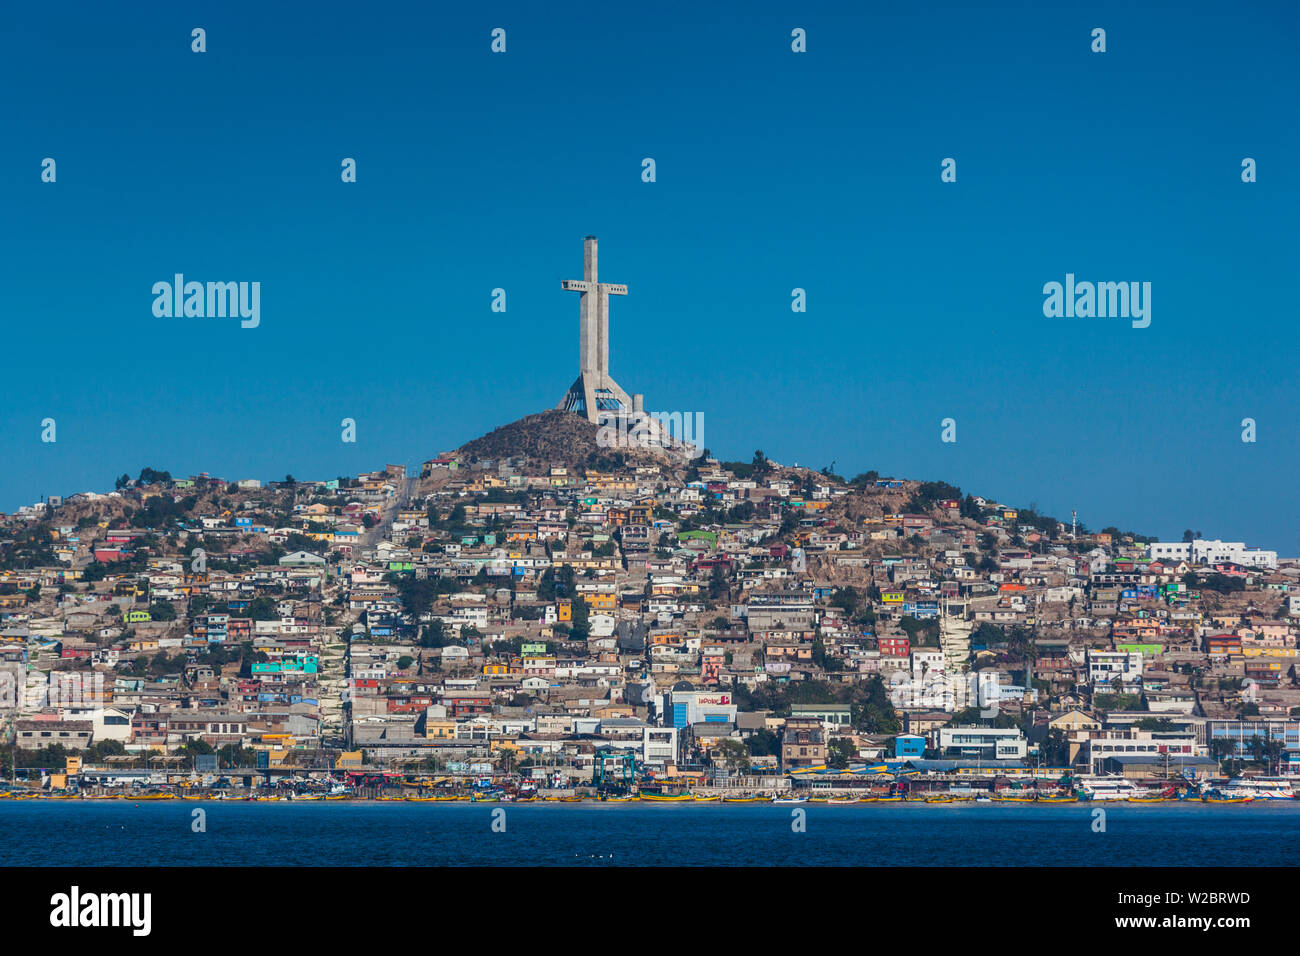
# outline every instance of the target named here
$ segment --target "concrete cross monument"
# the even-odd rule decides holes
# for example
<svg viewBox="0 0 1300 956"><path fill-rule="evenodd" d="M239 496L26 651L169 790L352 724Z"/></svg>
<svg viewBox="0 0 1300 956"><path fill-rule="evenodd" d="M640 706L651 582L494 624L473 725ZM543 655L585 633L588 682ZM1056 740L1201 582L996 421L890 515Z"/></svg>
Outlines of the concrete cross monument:
<svg viewBox="0 0 1300 956"><path fill-rule="evenodd" d="M627 295L627 286L620 284L600 282L598 278L597 239L594 235L584 239L584 280L562 280L562 289L580 292L580 370L577 378L556 408L584 415L591 422L598 424L604 419L642 413L640 396L631 397L609 375L608 296L613 295Z"/></svg>

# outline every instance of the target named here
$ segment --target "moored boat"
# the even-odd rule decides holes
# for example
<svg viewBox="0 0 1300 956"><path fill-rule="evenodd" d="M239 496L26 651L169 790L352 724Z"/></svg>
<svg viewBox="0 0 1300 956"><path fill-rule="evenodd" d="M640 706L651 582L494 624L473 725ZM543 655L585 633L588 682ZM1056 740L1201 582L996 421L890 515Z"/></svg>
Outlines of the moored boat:
<svg viewBox="0 0 1300 956"><path fill-rule="evenodd" d="M639 799L643 801L654 802L681 802L694 801L694 795L687 793L673 795L649 793L643 792L639 794Z"/></svg>

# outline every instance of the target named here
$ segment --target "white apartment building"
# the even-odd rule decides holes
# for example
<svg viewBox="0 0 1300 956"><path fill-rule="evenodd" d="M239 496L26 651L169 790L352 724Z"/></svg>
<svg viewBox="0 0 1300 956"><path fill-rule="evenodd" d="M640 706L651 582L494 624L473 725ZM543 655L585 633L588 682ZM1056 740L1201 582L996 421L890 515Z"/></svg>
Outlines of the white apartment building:
<svg viewBox="0 0 1300 956"><path fill-rule="evenodd" d="M1087 652L1088 682L1094 685L1109 685L1115 683L1139 683L1143 669L1143 658L1141 653L1104 651L1089 649Z"/></svg>
<svg viewBox="0 0 1300 956"><path fill-rule="evenodd" d="M1186 561L1193 564L1207 565L1225 563L1232 563L1248 567L1276 569L1278 557L1276 551L1247 548L1243 542L1226 542L1217 540L1197 540L1190 542L1156 542L1148 545L1148 558L1165 562Z"/></svg>
<svg viewBox="0 0 1300 956"><path fill-rule="evenodd" d="M1194 734L1164 733L1125 729L1093 732L1084 743L1080 755L1080 760L1088 765L1090 772L1099 773L1106 758L1116 756L1139 756L1158 757L1167 753L1173 757L1198 755Z"/></svg>

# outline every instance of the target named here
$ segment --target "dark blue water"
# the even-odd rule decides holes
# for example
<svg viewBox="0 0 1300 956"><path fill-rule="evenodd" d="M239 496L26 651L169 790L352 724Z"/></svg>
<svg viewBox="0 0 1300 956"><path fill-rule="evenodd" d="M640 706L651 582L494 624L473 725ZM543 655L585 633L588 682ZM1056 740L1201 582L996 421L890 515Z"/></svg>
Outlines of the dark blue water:
<svg viewBox="0 0 1300 956"><path fill-rule="evenodd" d="M915 805L623 804L495 804L160 802L0 801L0 865L326 865L730 865L890 865L1264 866L1291 865L1300 857L1300 803L1280 802L1222 806L1194 804L1105 806L1105 832L1094 832L1094 806ZM806 832L792 832L793 810L806 810ZM205 811L206 832L192 832L192 812ZM492 832L493 810L504 810L505 833Z"/></svg>

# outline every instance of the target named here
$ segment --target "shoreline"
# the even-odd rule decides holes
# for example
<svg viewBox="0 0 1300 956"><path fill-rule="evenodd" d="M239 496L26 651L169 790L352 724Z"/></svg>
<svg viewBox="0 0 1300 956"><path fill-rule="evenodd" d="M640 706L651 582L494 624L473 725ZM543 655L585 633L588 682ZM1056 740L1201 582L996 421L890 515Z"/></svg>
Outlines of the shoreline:
<svg viewBox="0 0 1300 956"><path fill-rule="evenodd" d="M587 805L763 805L788 807L813 806L923 805L928 806L981 805L1020 806L1135 805L1171 805L1182 804L1206 806L1300 804L1298 798L1181 798L1173 797L1111 798L1050 797L1046 798L1005 797L977 798L973 797L913 798L897 797L817 798L729 797L692 795L685 798L642 796L612 798L586 797L501 798L497 797L451 796L430 797L331 795L286 796L282 795L196 796L169 794L112 794L108 795L34 794L0 794L0 804L30 801L70 803L145 803L166 802L189 803L337 803L350 805L376 803L530 805L578 804Z"/></svg>

